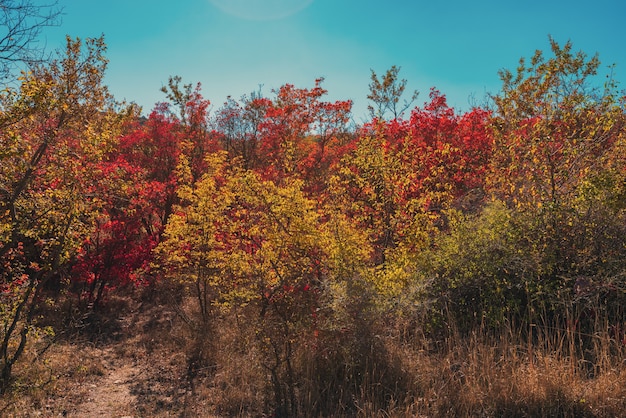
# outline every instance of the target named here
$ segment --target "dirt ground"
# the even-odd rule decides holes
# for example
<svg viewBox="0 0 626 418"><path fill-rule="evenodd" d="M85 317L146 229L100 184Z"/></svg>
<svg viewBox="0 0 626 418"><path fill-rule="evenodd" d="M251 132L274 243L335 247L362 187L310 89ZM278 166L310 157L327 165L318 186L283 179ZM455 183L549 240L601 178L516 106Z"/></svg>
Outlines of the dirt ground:
<svg viewBox="0 0 626 418"><path fill-rule="evenodd" d="M137 412L137 396L133 392L133 386L142 371L140 366L136 361L129 362L117 355L113 347L105 347L100 353L105 371L103 376L88 385L88 389L84 401L67 415L71 417L133 417Z"/></svg>
<svg viewBox="0 0 626 418"><path fill-rule="evenodd" d="M168 306L125 298L111 306L82 330L69 336L62 335L40 358L30 359L14 370L18 383L15 390L0 401L0 417L107 417L111 418L189 416L195 416L191 406L192 394L186 376L187 363L184 348L178 345L174 323L176 314ZM29 382L21 386L19 380Z"/></svg>

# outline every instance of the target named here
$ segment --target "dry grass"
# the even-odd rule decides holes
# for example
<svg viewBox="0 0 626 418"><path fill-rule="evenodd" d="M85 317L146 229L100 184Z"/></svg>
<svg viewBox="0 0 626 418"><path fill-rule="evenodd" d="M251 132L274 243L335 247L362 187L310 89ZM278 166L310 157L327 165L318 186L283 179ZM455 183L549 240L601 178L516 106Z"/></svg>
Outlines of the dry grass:
<svg viewBox="0 0 626 418"><path fill-rule="evenodd" d="M82 344L60 343L50 347L41 358L37 358L34 354L34 350L27 353L27 357L17 364L14 372L15 378L13 390L0 399L0 416L13 417L26 417L38 415L49 416L63 416L74 407L85 400L89 389L105 372L105 367L99 351L92 346L87 346Z"/></svg>
<svg viewBox="0 0 626 418"><path fill-rule="evenodd" d="M508 329L496 334L481 329L464 337L454 332L441 339L423 335L418 325L408 333L397 326L385 326L372 322L369 329L356 329L349 333L320 333L313 345L309 340L295 341L292 362L295 373L294 391L299 415L314 417L449 417L622 417L626 407L626 347L600 321L592 334L583 336L555 328L536 329L531 344L520 330ZM126 302L115 306L117 317L99 324L94 334L79 333L60 339L37 359L33 349L15 371L16 379L13 390L0 400L0 416L71 416L86 399L89 388L101 384L111 368L131 365L137 369L129 389L136 401L132 408L136 416L222 417L227 416L270 417L275 410L270 376L262 361L266 355L255 337L255 324L249 311L216 315L205 332L198 332L198 325L188 326L195 314L193 300L135 299L125 296Z"/></svg>
<svg viewBox="0 0 626 418"><path fill-rule="evenodd" d="M445 349L434 352L423 350L417 352L405 344L397 348L405 352L405 366L415 378L413 392L422 394L410 406L413 413L429 416L542 417L621 417L626 409L626 365L624 361L626 349L621 343L609 337L607 332L598 332L593 336L595 357L602 360L592 364L576 346L577 341L568 341L578 336L552 329L550 333L553 337L550 341L540 340L530 344L519 340L519 335L509 331L496 337L478 332L464 338L456 335L448 340Z"/></svg>

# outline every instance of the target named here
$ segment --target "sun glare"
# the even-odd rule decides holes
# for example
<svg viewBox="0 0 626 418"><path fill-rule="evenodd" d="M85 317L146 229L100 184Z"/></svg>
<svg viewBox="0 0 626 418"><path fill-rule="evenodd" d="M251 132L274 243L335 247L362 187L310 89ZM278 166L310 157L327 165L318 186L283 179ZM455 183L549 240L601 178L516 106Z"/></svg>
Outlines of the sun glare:
<svg viewBox="0 0 626 418"><path fill-rule="evenodd" d="M294 14L305 8L313 2L313 0L208 0L213 4L224 12L242 19L262 21L263 20L275 20L285 18Z"/></svg>

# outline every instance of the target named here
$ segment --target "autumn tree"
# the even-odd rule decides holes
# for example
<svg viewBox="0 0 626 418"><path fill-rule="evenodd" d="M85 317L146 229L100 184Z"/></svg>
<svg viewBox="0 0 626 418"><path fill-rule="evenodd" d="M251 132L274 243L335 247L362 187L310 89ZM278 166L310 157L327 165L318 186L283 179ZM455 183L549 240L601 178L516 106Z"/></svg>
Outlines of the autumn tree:
<svg viewBox="0 0 626 418"><path fill-rule="evenodd" d="M98 213L100 203L94 193L99 177L97 165L114 143L124 112L119 112L102 81L107 62L104 53L106 49L103 39L72 40L68 38L64 55L48 64L35 66L21 77L21 87L17 90L8 90L2 97L0 171L0 275L2 290L2 328L0 348L1 383L4 391L10 381L12 367L24 351L29 333L35 324L34 313L46 284L59 281L67 272L67 266L76 253L82 240L90 231L94 214Z"/></svg>
<svg viewBox="0 0 626 418"><path fill-rule="evenodd" d="M269 104L263 97L260 91L253 93L249 96L243 96L239 102L229 96L222 107L217 110L213 118L213 125L223 149L227 151L233 158L240 157L245 168L254 168L260 165L258 150L261 132L260 131L262 122Z"/></svg>
<svg viewBox="0 0 626 418"><path fill-rule="evenodd" d="M371 69L371 82L369 85L370 92L367 97L373 104L368 105L368 110L371 118L385 119L388 113L392 119L400 118L413 105L419 94L416 90L412 93L410 99L405 100L400 104L400 100L404 94L406 88L407 80L398 78L400 70L400 67L393 65L381 78Z"/></svg>
<svg viewBox="0 0 626 418"><path fill-rule="evenodd" d="M181 187L179 194L182 200L180 209L172 216L166 230L167 239L158 247L163 267L169 276L188 285L197 300L201 320L196 332L203 333L216 309L255 306L256 339L266 357L261 360L270 375L276 407L289 413L295 413L295 373L293 361L294 343L303 326L311 322L315 306L315 290L320 288L323 274L321 260L324 251L323 242L319 237L319 216L312 201L305 198L301 190L302 182L298 180L287 180L280 186L238 166L238 162L228 163L224 153L207 155L208 171L197 184ZM182 165L181 176L190 175L189 166Z"/></svg>
<svg viewBox="0 0 626 418"><path fill-rule="evenodd" d="M621 182L623 169L606 170L619 152L617 147L624 135L624 109L615 85L609 77L605 84L596 77L600 69L600 62L597 56L589 57L583 52L573 52L570 41L562 46L550 37L551 56L547 57L543 52L537 51L528 63L522 59L515 73L505 70L501 71L502 92L494 97L495 111L493 122L495 138L492 168L489 180L494 195L519 211L520 216L526 216L528 239L535 244L529 250L542 260L542 290L573 286L574 278L579 275L596 275L604 264L596 262L589 266L580 256L588 251L591 241L581 246L579 228L588 223L591 206L581 205L581 196L589 192L589 185L602 179ZM585 235L597 236L601 231L586 230ZM606 248L602 251L614 252L616 248Z"/></svg>
<svg viewBox="0 0 626 418"><path fill-rule="evenodd" d="M209 117L208 113L210 101L204 98L201 91L201 84L183 84L180 76L169 77L168 85L160 90L167 95L168 102L160 103L155 110L179 122L185 140L181 143L182 151L189 159L194 180L200 179L204 169L204 158L207 153L216 151L218 147L216 139L211 134L209 127ZM171 110L172 105L176 107L178 112Z"/></svg>
<svg viewBox="0 0 626 418"><path fill-rule="evenodd" d="M103 203L103 211L96 220L97 227L86 239L72 271L74 280L83 284L84 300L96 310L107 290L130 284L153 283L156 278L151 273L152 251L162 239L165 226L179 201L178 191L182 180L179 176L178 169L182 161L188 162L192 175L183 182L191 186L204 170L207 147L214 143L207 129L206 110L209 102L203 99L197 85L195 90L190 85L180 86L181 78L175 77L170 79L169 88L164 90L170 102L158 104L146 119L136 118L127 124L115 148L106 154L100 165L102 176L98 194Z"/></svg>
<svg viewBox="0 0 626 418"><path fill-rule="evenodd" d="M264 117L259 126L261 134L258 151L260 165L256 168L269 178L276 180L286 177L295 176L305 180L307 184L324 184L323 180L328 168L342 145L352 105L351 101L326 102L321 99L327 92L321 85L324 79L317 79L313 89L300 89L288 83L276 91L276 97L272 100L266 99L266 109Z"/></svg>
<svg viewBox="0 0 626 418"><path fill-rule="evenodd" d="M138 284L148 280L149 268L152 257L152 250L160 240L166 222L176 201L177 184L175 171L180 151L179 128L154 112L143 124L136 118L126 126L115 147L105 154L98 166L100 180L94 192L101 203L101 210L95 218L93 231L85 237L72 267L71 276L80 300L84 295L84 301L93 309L98 309L107 290L130 284Z"/></svg>
<svg viewBox="0 0 626 418"><path fill-rule="evenodd" d="M443 210L470 195L482 196L483 179L490 153L490 139L486 125L487 113L477 109L459 117L447 104L444 96L434 89L431 93L431 101L422 108L414 109L409 120L375 121L364 127L353 151L345 155L332 176L332 193L336 194L335 198L355 220L371 233L377 264L385 264L386 253L412 237L411 228L423 224L419 217L427 217L434 223Z"/></svg>
<svg viewBox="0 0 626 418"><path fill-rule="evenodd" d="M545 58L543 51L537 51L528 65L522 58L515 74L507 70L501 71L502 93L493 97L496 111L494 121L497 151L494 162L498 174L493 178L494 186L502 197L522 205L539 206L564 204L571 197L582 179L597 166L600 156L610 149L621 126L617 92L614 85L600 86L596 76L601 64L597 56L589 58L582 52L574 53L570 41L562 47L550 37L552 58Z"/></svg>
<svg viewBox="0 0 626 418"><path fill-rule="evenodd" d="M322 211L319 202L306 195L304 180L288 176L277 182L243 166L240 159L231 160L225 151L207 155L207 171L197 183L184 181L191 176L188 163L183 160L179 168L182 187L178 190L181 202L168 222L164 240L157 248L159 268L167 278L184 284L197 302L197 319L191 322L195 335L200 339L209 334L199 349L206 353L212 341L210 334L216 317L232 314L245 318L254 335L245 336L254 342L262 356L259 360L269 375L268 383L274 396L272 403L277 414L290 415L298 414L297 379L305 365L295 362L313 347L320 347L319 359L321 365L331 353L346 364L333 365L338 369L354 370L355 365L366 367L366 360L362 356L372 350L358 351L353 344L368 344L365 325L374 313L370 312L371 276L369 257L371 250L363 232L337 208L329 207ZM350 341L350 355L331 346L341 339ZM353 375L350 382L359 380Z"/></svg>

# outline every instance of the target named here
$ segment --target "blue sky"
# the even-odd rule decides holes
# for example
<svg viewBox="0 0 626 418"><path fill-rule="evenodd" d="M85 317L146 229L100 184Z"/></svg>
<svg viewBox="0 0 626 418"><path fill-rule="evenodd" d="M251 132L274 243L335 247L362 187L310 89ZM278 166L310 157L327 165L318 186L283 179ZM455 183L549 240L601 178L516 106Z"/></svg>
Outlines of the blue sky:
<svg viewBox="0 0 626 418"><path fill-rule="evenodd" d="M420 91L418 105L426 101L431 87L435 87L448 97L449 104L460 110L468 110L473 97L480 102L487 92L496 93L500 86L498 69L515 69L520 57L530 57L536 49L549 50L548 34L562 44L571 39L575 50L582 50L591 55L598 52L604 67L616 63L615 77L623 82L626 77L626 0L567 1L543 0L513 1L339 0L58 0L64 11L62 26L46 30L48 47L63 46L65 35L84 38L105 35L110 62L106 82L117 99L137 102L147 112L166 97L159 91L171 75L180 75L185 83L201 82L203 94L218 108L229 95L238 98L262 86L262 92L270 97L273 90L288 82L300 87L313 87L315 78L324 77L329 100L350 99L354 101L353 114L357 122L365 120L370 69L382 74L393 65L401 67L400 76L408 80L407 89Z"/></svg>

